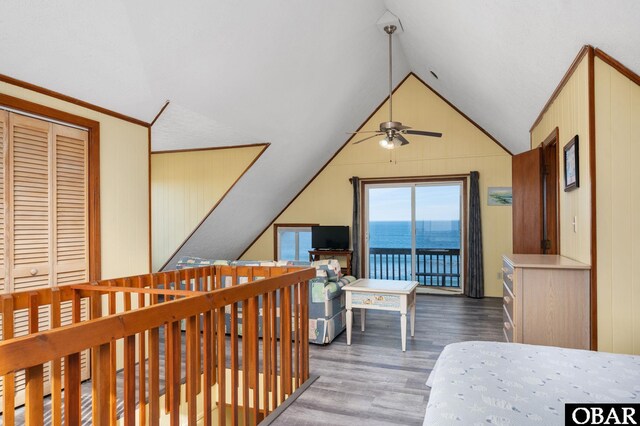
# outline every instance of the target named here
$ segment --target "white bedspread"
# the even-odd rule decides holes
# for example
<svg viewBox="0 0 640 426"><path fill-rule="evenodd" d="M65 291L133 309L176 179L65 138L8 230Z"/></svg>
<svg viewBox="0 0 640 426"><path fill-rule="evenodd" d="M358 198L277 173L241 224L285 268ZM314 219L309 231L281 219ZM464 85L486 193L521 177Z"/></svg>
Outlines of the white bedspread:
<svg viewBox="0 0 640 426"><path fill-rule="evenodd" d="M426 384L432 387L423 425L528 425L564 425L564 403L569 402L631 402L640 403L640 356L623 355L543 346L490 342L466 342L447 345L439 357Z"/></svg>

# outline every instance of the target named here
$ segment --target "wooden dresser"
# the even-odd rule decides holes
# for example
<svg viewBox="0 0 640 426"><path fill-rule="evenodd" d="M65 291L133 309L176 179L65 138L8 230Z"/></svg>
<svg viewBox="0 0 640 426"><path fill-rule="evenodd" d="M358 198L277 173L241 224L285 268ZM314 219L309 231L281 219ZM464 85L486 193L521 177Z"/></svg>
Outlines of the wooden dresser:
<svg viewBox="0 0 640 426"><path fill-rule="evenodd" d="M583 349L590 349L590 298L589 294L590 266L558 255L515 254L503 256L503 331L507 342L523 343Z"/></svg>

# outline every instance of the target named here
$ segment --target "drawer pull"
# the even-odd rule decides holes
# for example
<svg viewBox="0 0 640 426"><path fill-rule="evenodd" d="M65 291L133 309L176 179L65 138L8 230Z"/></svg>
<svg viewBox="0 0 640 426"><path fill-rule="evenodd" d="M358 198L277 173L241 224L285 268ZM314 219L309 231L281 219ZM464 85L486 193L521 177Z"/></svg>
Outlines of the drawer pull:
<svg viewBox="0 0 640 426"><path fill-rule="evenodd" d="M505 304L510 304L511 302L511 298L509 296L505 296L503 297Z"/></svg>
<svg viewBox="0 0 640 426"><path fill-rule="evenodd" d="M513 274L508 274L507 277L510 281L513 281Z"/></svg>
<svg viewBox="0 0 640 426"><path fill-rule="evenodd" d="M35 268L33 268L29 271L32 276L35 276L38 272L39 271Z"/></svg>
<svg viewBox="0 0 640 426"><path fill-rule="evenodd" d="M511 324L508 322L504 322L504 328L507 330L511 330Z"/></svg>

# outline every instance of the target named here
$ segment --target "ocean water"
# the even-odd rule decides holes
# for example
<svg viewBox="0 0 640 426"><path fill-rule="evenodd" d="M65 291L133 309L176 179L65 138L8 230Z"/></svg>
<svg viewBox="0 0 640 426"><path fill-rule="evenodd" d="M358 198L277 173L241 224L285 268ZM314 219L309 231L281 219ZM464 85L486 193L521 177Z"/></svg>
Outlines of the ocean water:
<svg viewBox="0 0 640 426"><path fill-rule="evenodd" d="M453 255L440 251L444 249L460 249L460 220L452 221L416 221L416 278L422 285L446 287L460 287L460 260L459 255ZM412 279L412 263L410 254L411 244L411 221L371 221L369 225L369 246L371 250L379 253L371 253L369 257L369 277L374 278L407 280ZM403 254L385 253L385 248L405 249ZM419 249L432 249L435 251L423 251Z"/></svg>
<svg viewBox="0 0 640 426"><path fill-rule="evenodd" d="M416 248L460 249L460 221L455 220L453 221L416 221ZM407 221L373 221L369 223L369 243L370 247L379 248L411 248L411 222Z"/></svg>
<svg viewBox="0 0 640 426"><path fill-rule="evenodd" d="M436 252L430 255L418 255L416 259L416 278L421 284L438 286L455 287L459 286L460 258L455 255L447 255ZM460 220L452 221L416 221L416 249L460 249ZM411 249L411 221L371 221L369 225L369 238L370 248L384 249L388 248ZM411 279L411 258L410 254L379 255L371 254L369 260L370 277L388 279ZM281 243L282 259L292 260L296 259L295 238L294 233L286 233L281 236ZM311 248L311 237L310 233L299 233L297 260L308 260L308 252Z"/></svg>

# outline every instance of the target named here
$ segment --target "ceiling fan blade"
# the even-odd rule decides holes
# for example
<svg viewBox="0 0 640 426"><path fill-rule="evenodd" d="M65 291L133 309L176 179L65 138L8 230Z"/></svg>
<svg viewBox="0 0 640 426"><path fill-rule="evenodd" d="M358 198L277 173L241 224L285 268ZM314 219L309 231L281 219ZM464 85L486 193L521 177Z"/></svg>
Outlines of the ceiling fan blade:
<svg viewBox="0 0 640 426"><path fill-rule="evenodd" d="M395 136L395 138L399 140L402 143L399 145L403 146L409 144L409 141L400 134L398 132Z"/></svg>
<svg viewBox="0 0 640 426"><path fill-rule="evenodd" d="M351 132L347 132L347 134L351 134L368 133L380 133L380 131L378 130L374 131L361 131Z"/></svg>
<svg viewBox="0 0 640 426"><path fill-rule="evenodd" d="M374 135L368 137L355 142L352 143L354 144L358 144L365 141L373 138L379 136L383 135L383 133L378 133Z"/></svg>
<svg viewBox="0 0 640 426"><path fill-rule="evenodd" d="M415 130L406 130L402 133L413 135L427 136L436 137L442 137L442 133L436 132L425 131Z"/></svg>

